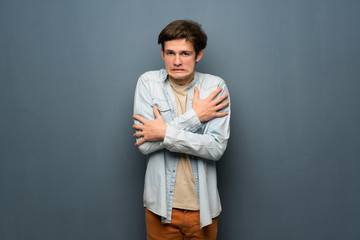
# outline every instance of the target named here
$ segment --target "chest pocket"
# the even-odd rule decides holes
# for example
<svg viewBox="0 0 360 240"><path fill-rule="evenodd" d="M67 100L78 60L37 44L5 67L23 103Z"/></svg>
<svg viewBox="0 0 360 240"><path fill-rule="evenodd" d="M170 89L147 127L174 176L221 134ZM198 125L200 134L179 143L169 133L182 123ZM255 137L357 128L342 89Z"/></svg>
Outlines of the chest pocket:
<svg viewBox="0 0 360 240"><path fill-rule="evenodd" d="M173 119L172 114L172 110L171 108L166 100L154 99L154 105L156 105L157 106L159 111L165 122L172 121Z"/></svg>

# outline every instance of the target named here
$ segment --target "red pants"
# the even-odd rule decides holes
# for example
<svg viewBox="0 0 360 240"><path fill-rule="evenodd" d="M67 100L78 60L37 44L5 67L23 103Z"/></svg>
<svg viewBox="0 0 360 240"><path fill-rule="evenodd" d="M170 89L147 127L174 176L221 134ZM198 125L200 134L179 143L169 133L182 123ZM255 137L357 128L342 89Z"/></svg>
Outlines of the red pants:
<svg viewBox="0 0 360 240"><path fill-rule="evenodd" d="M214 218L212 224L200 229L200 211L193 211L177 209L172 209L172 219L171 223L161 223L161 217L153 213L146 209L146 220L147 236L147 240L212 240L216 240L217 232L217 228L218 218Z"/></svg>

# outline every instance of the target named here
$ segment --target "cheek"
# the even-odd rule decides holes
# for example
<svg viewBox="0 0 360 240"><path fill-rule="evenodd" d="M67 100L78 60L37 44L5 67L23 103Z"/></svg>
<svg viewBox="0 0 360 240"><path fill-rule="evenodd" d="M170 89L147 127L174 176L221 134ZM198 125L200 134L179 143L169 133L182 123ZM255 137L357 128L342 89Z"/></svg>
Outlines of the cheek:
<svg viewBox="0 0 360 240"><path fill-rule="evenodd" d="M171 59L167 58L166 59L165 57L164 62L166 66L170 66L172 63Z"/></svg>
<svg viewBox="0 0 360 240"><path fill-rule="evenodd" d="M188 60L186 63L186 65L190 68L194 68L195 66L195 61L191 60Z"/></svg>

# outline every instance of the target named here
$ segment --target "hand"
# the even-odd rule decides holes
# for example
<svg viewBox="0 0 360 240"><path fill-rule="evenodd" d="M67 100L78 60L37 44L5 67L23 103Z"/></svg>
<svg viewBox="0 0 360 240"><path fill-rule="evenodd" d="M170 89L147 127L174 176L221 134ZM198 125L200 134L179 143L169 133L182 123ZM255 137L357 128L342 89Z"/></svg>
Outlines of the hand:
<svg viewBox="0 0 360 240"><path fill-rule="evenodd" d="M142 139L136 142L135 145L138 146L146 142L156 141L163 140L166 132L167 126L164 121L158 110L157 106L154 106L153 109L155 117L155 120L148 120L143 117L139 115L134 115L133 118L138 121L142 123L143 124L135 124L131 127L134 129L139 131L132 135L136 138L141 138L142 136Z"/></svg>
<svg viewBox="0 0 360 240"><path fill-rule="evenodd" d="M215 98L222 90L222 88L218 88L211 93L208 97L204 99L200 99L199 96L199 91L197 87L195 87L194 90L194 96L193 100L192 107L201 122L212 120L214 118L222 117L226 116L229 112L218 112L223 109L227 106L229 105L230 101L223 102L228 96L228 94L226 94L222 95L215 99Z"/></svg>

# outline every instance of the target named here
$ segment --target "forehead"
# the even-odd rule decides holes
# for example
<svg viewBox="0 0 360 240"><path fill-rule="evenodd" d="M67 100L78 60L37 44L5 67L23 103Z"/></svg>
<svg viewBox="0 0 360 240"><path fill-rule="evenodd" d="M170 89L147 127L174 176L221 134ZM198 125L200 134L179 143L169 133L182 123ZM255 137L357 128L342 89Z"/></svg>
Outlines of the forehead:
<svg viewBox="0 0 360 240"><path fill-rule="evenodd" d="M192 43L184 38L182 39L176 39L164 42L164 50L181 51L194 51L194 47Z"/></svg>

